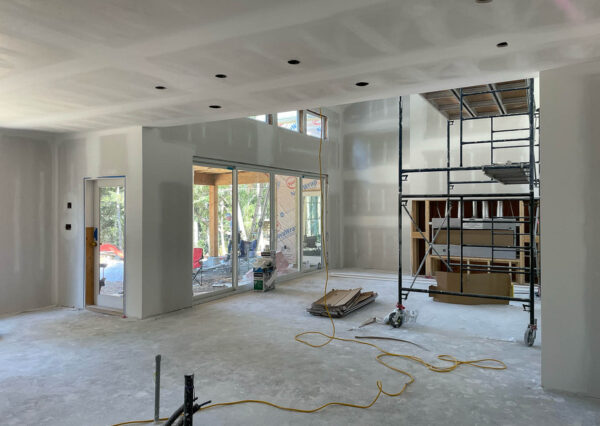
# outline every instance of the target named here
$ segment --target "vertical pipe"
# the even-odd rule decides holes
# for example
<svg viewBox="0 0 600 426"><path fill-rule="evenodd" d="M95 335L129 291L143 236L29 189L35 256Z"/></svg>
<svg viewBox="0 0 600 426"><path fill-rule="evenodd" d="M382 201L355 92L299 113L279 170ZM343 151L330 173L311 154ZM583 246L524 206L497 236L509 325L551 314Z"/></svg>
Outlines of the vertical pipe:
<svg viewBox="0 0 600 426"><path fill-rule="evenodd" d="M154 418L154 423L158 423L160 417L159 413L160 409L160 386L161 364L161 356L159 353L155 358L155 395Z"/></svg>
<svg viewBox="0 0 600 426"><path fill-rule="evenodd" d="M463 165L463 102L464 104L463 95L463 90L464 89L460 88L460 130L459 134L460 141L459 139L460 145L460 167L464 166Z"/></svg>
<svg viewBox="0 0 600 426"><path fill-rule="evenodd" d="M303 248L304 230L303 189L303 184L304 176L297 176L297 206L296 211L298 212L297 217L296 233L297 235L296 243L296 247L298 266L298 271L302 271L304 266L303 263Z"/></svg>
<svg viewBox="0 0 600 426"><path fill-rule="evenodd" d="M491 220L491 265L493 265L494 259L495 250L494 246L495 242L495 238L494 233L495 235L494 224L494 217L492 217ZM511 277L512 279L512 275L511 273Z"/></svg>
<svg viewBox="0 0 600 426"><path fill-rule="evenodd" d="M194 390L194 374L191 375L185 375L184 378L185 383L184 386L184 399L183 422L183 426L193 426L193 412Z"/></svg>
<svg viewBox="0 0 600 426"><path fill-rule="evenodd" d="M529 234L530 238L529 255L529 276L530 284L529 288L530 310L530 325L535 326L534 297L535 269L537 266L535 256L535 230L534 223L535 219L534 212L534 188L535 166L534 137L535 128L534 117L535 112L534 99L534 79L529 79L528 101L529 123L529 211Z"/></svg>
<svg viewBox="0 0 600 426"><path fill-rule="evenodd" d="M447 155L446 167L447 167L446 173L447 185L447 192L446 209L445 214L447 217L446 228L447 226L446 234L447 232L447 264L450 265L450 237L451 215L451 206L452 208L450 197L451 186L450 159L450 137L452 121L448 120L447 125L447 139L446 143Z"/></svg>
<svg viewBox="0 0 600 426"><path fill-rule="evenodd" d="M490 136L491 144L490 154L491 158L490 163L492 166L494 163L494 117L492 116L490 117L491 133L491 138ZM493 95L496 96L495 92Z"/></svg>
<svg viewBox="0 0 600 426"><path fill-rule="evenodd" d="M232 171L232 256L231 260L232 264L232 287L237 290L238 284L238 251L239 247L238 228L238 222L241 218L238 217L238 172L237 168L233 168Z"/></svg>
<svg viewBox="0 0 600 426"><path fill-rule="evenodd" d="M402 116L403 112L402 105L402 97L399 97L398 106L399 110L398 119L398 299L397 306L399 309L402 305L402 226L402 195L403 159L402 155L403 147L403 134Z"/></svg>
<svg viewBox="0 0 600 426"><path fill-rule="evenodd" d="M462 195L460 198L460 206L461 214L459 214L460 218L459 217L460 223L460 267L459 265L460 271L460 291L462 294L463 290L463 218L462 211L464 211L464 198Z"/></svg>

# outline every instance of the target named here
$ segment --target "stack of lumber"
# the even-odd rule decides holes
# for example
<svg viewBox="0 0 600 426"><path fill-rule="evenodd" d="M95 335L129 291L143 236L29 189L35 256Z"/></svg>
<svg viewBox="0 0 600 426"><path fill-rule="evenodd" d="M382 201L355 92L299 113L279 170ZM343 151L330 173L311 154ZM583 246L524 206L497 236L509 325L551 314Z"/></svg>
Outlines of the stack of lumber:
<svg viewBox="0 0 600 426"><path fill-rule="evenodd" d="M377 293L371 291L367 292L363 292L359 289L339 290L333 289L324 296L312 303L311 307L306 310L313 315L322 316L327 316L327 312L325 306L325 299L327 302L327 306L332 317L339 318L344 316L358 309L375 300Z"/></svg>

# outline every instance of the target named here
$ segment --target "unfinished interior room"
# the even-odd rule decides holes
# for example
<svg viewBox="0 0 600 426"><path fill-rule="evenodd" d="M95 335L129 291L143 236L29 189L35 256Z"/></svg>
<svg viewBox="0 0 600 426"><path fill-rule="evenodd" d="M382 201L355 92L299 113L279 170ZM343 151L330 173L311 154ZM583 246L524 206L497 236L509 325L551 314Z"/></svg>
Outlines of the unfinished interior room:
<svg viewBox="0 0 600 426"><path fill-rule="evenodd" d="M117 426L122 425L600 425L600 270L596 256L600 230L600 0L247 0L196 1L190 0L2 0L0 6L0 420L1 425Z"/></svg>

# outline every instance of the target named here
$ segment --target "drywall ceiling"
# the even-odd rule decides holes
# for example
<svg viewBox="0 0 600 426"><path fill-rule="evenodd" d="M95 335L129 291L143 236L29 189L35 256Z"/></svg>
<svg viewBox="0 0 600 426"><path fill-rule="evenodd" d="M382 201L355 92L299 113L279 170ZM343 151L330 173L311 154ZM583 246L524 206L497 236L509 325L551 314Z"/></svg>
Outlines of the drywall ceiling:
<svg viewBox="0 0 600 426"><path fill-rule="evenodd" d="M600 0L498 0L480 5L473 0L251 0L198 1L194 0L4 0L0 3L0 126L57 131L95 129L135 125L169 125L228 118L315 105L323 106L528 77L542 70L600 57ZM288 65L287 59L300 59L300 65ZM359 80L371 83L365 87L354 86ZM497 48L496 43L508 41L509 47ZM227 74L226 80L213 77L217 73ZM209 109L212 104L222 105L222 109ZM155 90L156 85L166 86L167 90Z"/></svg>

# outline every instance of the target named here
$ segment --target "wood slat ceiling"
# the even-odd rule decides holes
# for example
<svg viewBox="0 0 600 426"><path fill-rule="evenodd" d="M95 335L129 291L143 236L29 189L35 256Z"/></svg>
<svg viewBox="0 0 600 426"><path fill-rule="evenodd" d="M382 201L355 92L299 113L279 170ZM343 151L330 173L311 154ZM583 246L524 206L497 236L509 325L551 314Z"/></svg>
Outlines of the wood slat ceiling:
<svg viewBox="0 0 600 426"><path fill-rule="evenodd" d="M527 90L524 89L504 92L492 93L478 93L494 89L505 89L527 87L527 80L523 79L490 84L466 87L462 88L463 92L463 117L467 118L477 116L495 116L505 114L510 114L527 112ZM447 118L451 120L460 118L460 88L425 93L421 95Z"/></svg>
<svg viewBox="0 0 600 426"><path fill-rule="evenodd" d="M194 165L193 168L195 172L199 172L205 174L216 174L231 173L231 171L226 169L209 167Z"/></svg>

